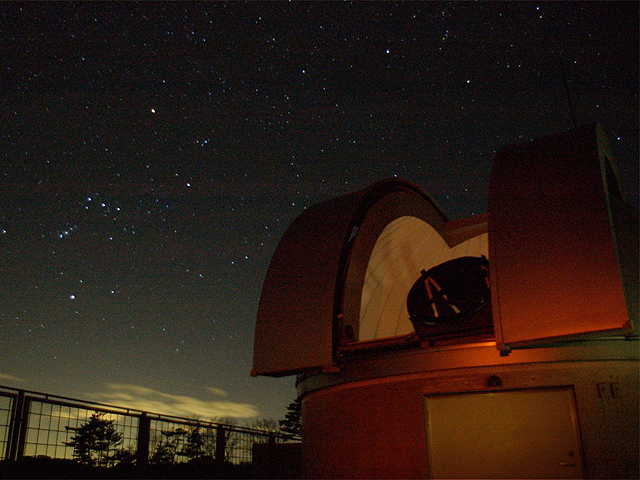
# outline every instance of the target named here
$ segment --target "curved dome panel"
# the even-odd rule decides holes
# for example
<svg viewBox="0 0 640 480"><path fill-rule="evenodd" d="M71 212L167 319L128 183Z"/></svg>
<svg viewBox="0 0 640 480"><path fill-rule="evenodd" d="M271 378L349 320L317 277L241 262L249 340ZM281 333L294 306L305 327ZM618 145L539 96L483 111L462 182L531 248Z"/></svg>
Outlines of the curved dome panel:
<svg viewBox="0 0 640 480"><path fill-rule="evenodd" d="M361 298L358 340L363 341L408 334L414 331L406 307L407 295L416 278L420 277L420 272L449 260L466 256L488 256L488 233L482 233L451 247L440 233L425 221L415 217L403 216L388 224L378 238L374 246L367 266Z"/></svg>
<svg viewBox="0 0 640 480"><path fill-rule="evenodd" d="M343 250L353 218L362 199L363 192L356 192L312 206L299 215L288 228L275 251L264 282L258 309L254 343L254 367L251 374L280 376L330 365L333 361L333 332L335 289Z"/></svg>
<svg viewBox="0 0 640 480"><path fill-rule="evenodd" d="M333 366L336 344L357 340L353 335L359 331L360 306L365 274L372 250L381 233L388 224L401 217L415 217L443 232L446 218L428 195L418 187L406 181L391 179L379 182L364 190L340 197L312 206L295 219L282 238L274 254L265 279L258 309L254 347L254 375L284 375Z"/></svg>

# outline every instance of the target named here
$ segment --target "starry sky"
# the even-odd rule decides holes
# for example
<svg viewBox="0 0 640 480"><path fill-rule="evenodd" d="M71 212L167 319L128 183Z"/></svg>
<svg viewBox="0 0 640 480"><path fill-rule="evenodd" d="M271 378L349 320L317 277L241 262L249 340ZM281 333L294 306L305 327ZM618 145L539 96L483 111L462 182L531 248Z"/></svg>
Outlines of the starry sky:
<svg viewBox="0 0 640 480"><path fill-rule="evenodd" d="M295 378L250 378L255 319L262 283L272 254L285 229L305 207L394 175L415 182L431 194L451 219L486 211L490 162L499 148L573 127L562 77L563 63L578 124L600 122L608 133L629 201L638 206L638 2L438 2L376 3L188 2L0 3L0 384L176 414L250 421L256 417L284 418L285 406L295 398Z"/></svg>

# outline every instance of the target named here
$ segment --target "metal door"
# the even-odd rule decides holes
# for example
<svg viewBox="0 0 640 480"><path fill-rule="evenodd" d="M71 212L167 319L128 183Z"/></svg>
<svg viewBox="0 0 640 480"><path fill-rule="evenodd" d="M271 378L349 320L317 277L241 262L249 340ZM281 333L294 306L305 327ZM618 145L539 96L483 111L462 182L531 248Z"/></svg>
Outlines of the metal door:
<svg viewBox="0 0 640 480"><path fill-rule="evenodd" d="M426 396L424 402L427 436L429 475L432 478L583 478L581 446L573 391L572 387L445 395Z"/></svg>

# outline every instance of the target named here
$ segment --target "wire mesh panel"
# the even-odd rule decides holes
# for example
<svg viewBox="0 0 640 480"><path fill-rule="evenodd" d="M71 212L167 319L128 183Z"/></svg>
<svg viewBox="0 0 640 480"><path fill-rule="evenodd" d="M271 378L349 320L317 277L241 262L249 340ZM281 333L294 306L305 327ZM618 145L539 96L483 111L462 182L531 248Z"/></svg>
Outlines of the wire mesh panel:
<svg viewBox="0 0 640 480"><path fill-rule="evenodd" d="M189 422L159 417L151 421L150 432L150 453L149 462L153 464L174 463L182 463L197 459L207 459L223 461L230 461L231 445L227 443L229 433L224 426L207 422L193 421Z"/></svg>
<svg viewBox="0 0 640 480"><path fill-rule="evenodd" d="M252 463L253 443L279 443L287 441L290 437L275 433L265 432L234 426L201 421L185 421L159 416L151 420L150 435L149 462L153 464L183 463L196 459L207 459L221 461L235 464Z"/></svg>
<svg viewBox="0 0 640 480"><path fill-rule="evenodd" d="M253 444L268 444L283 443L289 441L299 441L299 438L277 432L273 432L243 428L234 426L225 426L225 460L235 464L251 463L253 460Z"/></svg>
<svg viewBox="0 0 640 480"><path fill-rule="evenodd" d="M227 442L228 454L228 461L236 464L245 463L251 463L252 459L252 452L255 435L239 431L231 430L227 432L228 439Z"/></svg>
<svg viewBox="0 0 640 480"><path fill-rule="evenodd" d="M149 461L153 464L159 464L180 463L188 461L187 456L183 455L189 426L184 424L156 419L152 419L150 423L150 437L149 446L150 456Z"/></svg>
<svg viewBox="0 0 640 480"><path fill-rule="evenodd" d="M91 451L84 453L84 459L93 460L98 464L109 465L119 449L135 454L138 422L136 416L99 409L93 409L79 405L59 403L37 399L29 399L29 414L23 456L45 457L69 459L83 455L79 449L74 449L74 437L83 433L88 434L92 426L99 430L102 421L111 425L117 434L106 444L106 448L96 447L93 455Z"/></svg>
<svg viewBox="0 0 640 480"><path fill-rule="evenodd" d="M8 454L9 434L11 422L12 411L15 400L15 395L9 394L4 392L0 392L0 459L6 459Z"/></svg>
<svg viewBox="0 0 640 480"><path fill-rule="evenodd" d="M0 459L16 460L22 457L41 457L72 460L98 467L108 467L123 463L184 464L194 461L234 464L239 465L252 463L253 443L278 443L301 440L297 437L277 432L271 432L238 426L145 412L114 406L0 386Z"/></svg>

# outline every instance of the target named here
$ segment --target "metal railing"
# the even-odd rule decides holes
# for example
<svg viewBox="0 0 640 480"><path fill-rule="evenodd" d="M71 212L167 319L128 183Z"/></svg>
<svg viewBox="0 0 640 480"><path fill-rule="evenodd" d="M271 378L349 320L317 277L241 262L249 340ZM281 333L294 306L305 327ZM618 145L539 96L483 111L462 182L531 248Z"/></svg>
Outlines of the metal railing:
<svg viewBox="0 0 640 480"><path fill-rule="evenodd" d="M16 460L26 457L46 457L58 459L77 459L77 452L72 445L74 436L83 425L87 425L93 416L98 415L109 422L117 432L120 440L115 450L106 454L103 466L109 466L124 459L139 464L183 463L198 457L235 464L252 463L253 443L272 443L299 442L300 438L294 435L148 412L117 406L0 386L0 460Z"/></svg>

